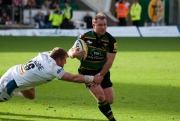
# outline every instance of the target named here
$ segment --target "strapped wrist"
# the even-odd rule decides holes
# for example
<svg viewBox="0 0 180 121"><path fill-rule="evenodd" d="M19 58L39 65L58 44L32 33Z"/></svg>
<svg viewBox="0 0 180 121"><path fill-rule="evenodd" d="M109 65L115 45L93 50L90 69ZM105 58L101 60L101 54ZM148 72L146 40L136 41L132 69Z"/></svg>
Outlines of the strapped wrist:
<svg viewBox="0 0 180 121"><path fill-rule="evenodd" d="M94 76L86 75L84 75L85 83L89 83L93 82L94 78Z"/></svg>

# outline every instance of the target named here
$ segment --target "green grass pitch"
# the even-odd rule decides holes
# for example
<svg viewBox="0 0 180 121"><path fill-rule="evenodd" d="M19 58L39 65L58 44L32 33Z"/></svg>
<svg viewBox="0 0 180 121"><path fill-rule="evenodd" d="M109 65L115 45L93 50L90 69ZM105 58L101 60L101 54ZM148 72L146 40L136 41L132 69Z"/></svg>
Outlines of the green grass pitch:
<svg viewBox="0 0 180 121"><path fill-rule="evenodd" d="M111 78L114 85L115 99L114 104L112 104L112 109L117 120L118 121L180 121L180 38L131 38L116 38L118 43L118 52L111 70ZM0 121L56 121L58 120L63 121L108 121L100 112L97 107L95 99L90 94L83 84L79 84L60 81L55 79L51 83L36 87L36 97L34 100L30 100L17 96L11 99L10 101L0 104ZM72 46L76 38L74 37L5 37L1 36L0 39L0 77L13 65L24 63L38 54L37 52L48 51L55 47L59 46L67 50ZM76 74L79 63L78 59L67 59L67 64L64 66L65 70Z"/></svg>

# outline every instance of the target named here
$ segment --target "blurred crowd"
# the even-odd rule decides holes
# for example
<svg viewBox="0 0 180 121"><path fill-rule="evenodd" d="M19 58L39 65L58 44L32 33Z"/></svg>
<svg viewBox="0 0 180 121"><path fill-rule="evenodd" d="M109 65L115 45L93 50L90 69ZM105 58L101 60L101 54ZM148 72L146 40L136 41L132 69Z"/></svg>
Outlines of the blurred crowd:
<svg viewBox="0 0 180 121"><path fill-rule="evenodd" d="M42 7L42 9L39 9L39 10L35 16L33 16L33 18L37 26L37 28L43 29L48 28L54 28L59 29L57 28L64 29L73 29L74 27L72 22L71 19L73 15L73 11L70 5L69 6L69 1L65 1L64 3L65 7L63 8L64 9L60 8L60 4L57 2L52 3L54 4L49 4L47 7L47 4L43 4ZM46 14L43 13L42 10L46 10Z"/></svg>
<svg viewBox="0 0 180 121"><path fill-rule="evenodd" d="M42 29L49 28L72 29L74 28L73 22L71 20L73 16L73 9L70 4L74 2L71 0L0 0L0 24L3 25L19 25L23 24L23 17L25 17L24 12L22 12L26 9L31 10L37 9L37 13L32 13L34 14L30 16L30 21L33 20L34 25L38 28ZM138 1L139 0L133 0L133 2L130 6L130 3L125 0L116 0L115 8L116 10L116 16L119 21L118 24L120 26L127 26L128 14L134 26L139 26L139 22L141 19L141 14L142 10L141 6ZM87 12L82 21L86 23L87 28L92 28L92 16Z"/></svg>
<svg viewBox="0 0 180 121"><path fill-rule="evenodd" d="M133 0L133 2L131 6L130 3L125 0L117 0L116 5L115 3L116 12L116 16L119 21L118 24L120 26L127 26L128 15L130 15L130 19L131 19L133 25L138 27L139 25L139 21L141 20L141 16L142 8L138 1L139 0Z"/></svg>
<svg viewBox="0 0 180 121"><path fill-rule="evenodd" d="M68 5L73 1L71 0L0 0L0 24L3 25L11 25L12 23L15 24L22 24L23 12L24 9L39 9L38 13L34 16L33 17L34 21L37 23L39 28L71 28L69 24L69 22L72 17L72 8ZM47 14L45 15L40 11L43 10L47 10ZM65 8L61 9L60 6L60 4L64 4ZM50 12L53 11L52 13Z"/></svg>

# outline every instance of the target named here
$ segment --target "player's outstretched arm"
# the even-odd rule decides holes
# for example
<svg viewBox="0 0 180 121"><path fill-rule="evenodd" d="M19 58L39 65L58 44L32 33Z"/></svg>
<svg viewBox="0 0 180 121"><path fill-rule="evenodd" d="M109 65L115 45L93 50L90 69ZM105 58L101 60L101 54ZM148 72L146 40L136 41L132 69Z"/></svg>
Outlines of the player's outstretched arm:
<svg viewBox="0 0 180 121"><path fill-rule="evenodd" d="M92 83L100 84L103 79L103 77L99 75L92 76L88 75L74 74L73 74L66 72L60 80L69 81L69 82L82 83L89 83L94 82Z"/></svg>

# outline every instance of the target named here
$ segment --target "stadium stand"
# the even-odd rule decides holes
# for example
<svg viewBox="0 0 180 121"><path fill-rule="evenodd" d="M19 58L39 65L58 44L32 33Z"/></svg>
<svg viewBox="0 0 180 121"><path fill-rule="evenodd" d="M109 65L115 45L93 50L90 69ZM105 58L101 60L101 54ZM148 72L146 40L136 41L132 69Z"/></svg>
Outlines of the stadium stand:
<svg viewBox="0 0 180 121"><path fill-rule="evenodd" d="M22 2L25 0L19 0L19 2L15 3L11 0L0 0L0 19L1 28L7 28L7 29L15 27L16 28L32 28L33 25L34 27L34 21L32 20L33 14L41 8L45 15L46 14L46 10L49 9L53 12L53 4L54 2L58 2L62 10L65 7L64 2L66 0L27 0L27 3ZM78 27L74 27L77 28L85 28L85 25L81 26L83 22L83 16L84 18L86 12L89 12L93 17L96 13L101 12L106 14L108 18L108 26L116 26L118 22L115 13L115 4L118 0L110 0L112 1L106 0L69 0L70 2L70 6L72 7L73 11L73 16L72 21L77 24ZM160 24L162 25L180 25L180 14L177 13L180 13L180 0L174 0L174 2L172 1L168 1L168 4L166 1L166 8L169 13L167 13L163 19L165 22L165 24ZM151 25L151 21L147 19L150 19L144 17L148 15L147 10L143 9L143 12L147 12L143 14L142 15L141 26L143 26L145 20L147 20L148 24L146 25ZM3 20L2 18L2 14L4 11L7 15L7 22L1 22ZM153 1L154 0L148 0L144 1L142 0L138 0L142 3L143 7L146 3ZM45 7L45 5L43 9L42 7L44 3L43 1L48 1L49 5L49 7ZM127 25L130 26L132 25L130 18L128 16L128 20ZM133 0L125 0L130 3L130 6L132 4ZM20 14L16 17L15 15L16 13ZM158 25L160 25L159 24L155 24ZM160 0L163 1L165 0ZM21 26L23 27L18 27Z"/></svg>

